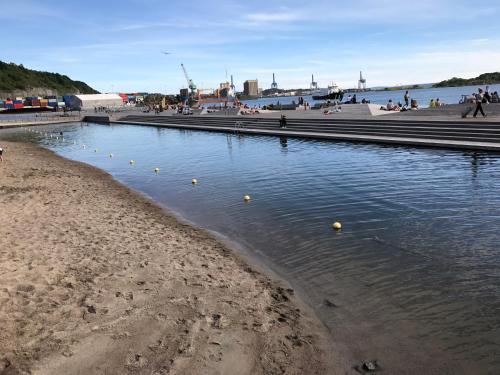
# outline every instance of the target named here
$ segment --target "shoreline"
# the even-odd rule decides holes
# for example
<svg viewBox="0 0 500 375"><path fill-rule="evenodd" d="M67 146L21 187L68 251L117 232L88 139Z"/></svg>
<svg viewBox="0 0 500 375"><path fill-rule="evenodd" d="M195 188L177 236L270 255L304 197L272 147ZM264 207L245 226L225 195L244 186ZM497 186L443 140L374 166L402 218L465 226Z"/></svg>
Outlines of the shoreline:
<svg viewBox="0 0 500 375"><path fill-rule="evenodd" d="M151 373L152 369L165 367L161 373L231 373L237 365L239 373L282 373L303 373L320 374L345 373L341 358L332 358L333 343L328 330L309 307L283 282L263 274L261 266L256 267L209 232L192 226L141 194L121 184L105 172L85 164L65 159L48 150L31 144L7 142L6 162L0 168L2 199L1 226L0 279L2 284L0 318L8 324L0 338L0 369L12 374L30 370L35 374L90 373L97 368L136 374Z"/></svg>

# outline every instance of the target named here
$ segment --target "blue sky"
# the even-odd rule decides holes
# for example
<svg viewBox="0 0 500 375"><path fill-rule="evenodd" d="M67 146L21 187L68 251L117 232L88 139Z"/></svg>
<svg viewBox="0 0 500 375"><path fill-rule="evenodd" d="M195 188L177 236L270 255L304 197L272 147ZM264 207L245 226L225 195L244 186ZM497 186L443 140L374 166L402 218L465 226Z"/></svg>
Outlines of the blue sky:
<svg viewBox="0 0 500 375"><path fill-rule="evenodd" d="M62 73L86 82L101 92L120 91L176 92L186 85L180 66L182 61L199 87L214 88L230 74L234 75L237 90L241 90L244 80L258 78L260 87L269 88L274 71L279 86L285 88L308 87L312 73L323 88L332 81L345 88L355 86L361 69L369 86L435 82L455 76L472 77L482 73L500 70L500 1L476 2L456 0L423 0L402 2L381 0L323 1L268 0L246 1L208 0L202 1L134 0L106 1L0 0L0 23L2 27L2 40L0 44L0 60L19 63L31 68ZM169 51L172 55L163 55L161 51Z"/></svg>

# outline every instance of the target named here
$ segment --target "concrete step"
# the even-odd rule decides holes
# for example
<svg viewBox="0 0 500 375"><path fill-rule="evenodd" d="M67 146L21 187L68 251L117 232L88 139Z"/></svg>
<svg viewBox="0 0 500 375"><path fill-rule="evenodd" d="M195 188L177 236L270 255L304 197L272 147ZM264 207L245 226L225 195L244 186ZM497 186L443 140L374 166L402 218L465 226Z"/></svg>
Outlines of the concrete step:
<svg viewBox="0 0 500 375"><path fill-rule="evenodd" d="M488 122L480 122L472 123L424 121L407 122L403 121L387 121L365 120L340 120L338 119L332 120L307 119L303 120L292 119L287 122L289 127L296 125L319 126L332 125L330 126L341 125L375 126L380 125L385 126L389 126L420 127L428 127L426 126L468 129L474 129L479 127L482 129L500 129L500 123ZM129 116L123 120L131 121L162 122L169 122L178 123L180 120L183 123L200 123L227 126L227 124L234 124L237 122L242 123L246 126L252 124L265 124L274 125L279 124L278 119L247 118L243 119L239 117L235 118L227 117L213 117L209 118L205 117L176 116L162 117Z"/></svg>
<svg viewBox="0 0 500 375"><path fill-rule="evenodd" d="M393 138L410 138L444 140L448 140L472 142L477 142L500 143L500 134L486 137L481 134L470 133L460 134L445 134L435 133L437 134L417 132L417 133L408 131L409 129L400 132L386 131L382 131L375 129L364 129L360 130L349 128L345 129L329 128L324 127L316 131L311 131L311 129L292 128L288 128L282 131L325 134L341 134L363 136L392 137ZM192 126L207 126L215 130L222 128L238 131L232 126L223 126L219 122L217 126L212 126L197 122L189 125ZM270 131L280 131L279 127L275 127L255 125L250 129ZM179 121L168 122L163 125L178 125ZM183 123L180 125L188 125Z"/></svg>
<svg viewBox="0 0 500 375"><path fill-rule="evenodd" d="M410 131L415 133L456 135L467 134L471 133L486 136L496 136L500 134L500 129L488 128L466 128L453 126L441 127L418 126L413 127L389 125L381 125L377 126L371 125L354 125L350 124L344 125L330 125L318 126L307 124L297 124L293 122L288 124L287 128L299 131L313 131L318 132L333 131L337 132L353 130L360 131L365 131L369 133L378 132L382 132L406 133ZM178 120L162 119L158 119L154 122L167 124L170 123L192 124L209 126L228 127L233 127L234 123L227 121L218 121L214 122L206 121L200 121L197 119L179 122ZM243 123L244 127L266 128L271 129L278 129L279 127L276 123L262 122L256 122L254 123ZM139 119L130 119L134 121Z"/></svg>
<svg viewBox="0 0 500 375"><path fill-rule="evenodd" d="M346 132L360 134L401 135L412 134L423 136L464 137L486 139L490 138L495 139L500 136L500 125L482 123L476 126L469 124L462 125L458 124L427 122L416 122L412 125L397 122L363 121L336 122L326 121L306 120L297 121L288 121L287 129L295 131L308 132ZM278 122L272 119L253 118L249 120L235 121L235 118L226 117L220 118L206 118L182 116L157 117L143 116L127 116L126 121L151 122L166 124L195 125L217 127L236 128L237 123L246 128L267 129L279 129Z"/></svg>

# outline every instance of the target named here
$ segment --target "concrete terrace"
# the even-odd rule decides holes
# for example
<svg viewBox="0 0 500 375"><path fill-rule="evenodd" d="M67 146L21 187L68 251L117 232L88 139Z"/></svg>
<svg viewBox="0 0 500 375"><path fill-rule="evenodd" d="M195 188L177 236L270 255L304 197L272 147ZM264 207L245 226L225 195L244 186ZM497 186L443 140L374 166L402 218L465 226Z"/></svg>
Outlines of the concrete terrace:
<svg viewBox="0 0 500 375"><path fill-rule="evenodd" d="M207 115L199 115L187 116L167 114L163 115L135 114L112 119L112 123L148 125L152 126L251 134L362 142L408 145L460 149L493 151L500 152L500 104L487 106L488 113L498 111L486 118L462 119L460 115L465 105L458 105L400 113L395 112L373 115L368 105L345 105L346 111L325 116L322 110L298 111L282 111L287 117L287 126L285 130L279 127L280 112L273 112L251 115L235 115L235 113L221 111Z"/></svg>

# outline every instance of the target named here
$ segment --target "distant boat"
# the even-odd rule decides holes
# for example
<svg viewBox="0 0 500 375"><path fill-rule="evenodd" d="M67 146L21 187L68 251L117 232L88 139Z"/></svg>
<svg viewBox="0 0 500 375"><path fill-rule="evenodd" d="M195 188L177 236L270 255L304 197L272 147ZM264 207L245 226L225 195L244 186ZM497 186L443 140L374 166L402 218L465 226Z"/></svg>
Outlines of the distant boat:
<svg viewBox="0 0 500 375"><path fill-rule="evenodd" d="M335 100L342 101L344 93L342 89L341 89L334 83L332 83L332 84L328 86L328 90L326 94L318 95L314 95L312 96L313 100ZM318 91L321 90L325 90L323 89L317 89Z"/></svg>

